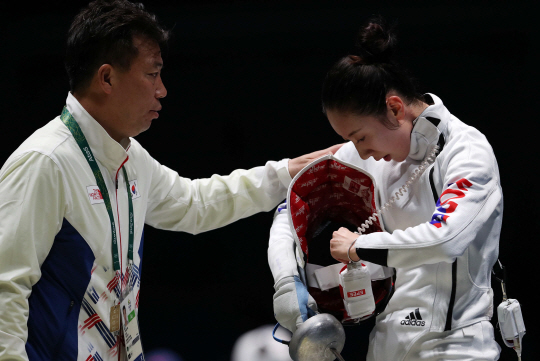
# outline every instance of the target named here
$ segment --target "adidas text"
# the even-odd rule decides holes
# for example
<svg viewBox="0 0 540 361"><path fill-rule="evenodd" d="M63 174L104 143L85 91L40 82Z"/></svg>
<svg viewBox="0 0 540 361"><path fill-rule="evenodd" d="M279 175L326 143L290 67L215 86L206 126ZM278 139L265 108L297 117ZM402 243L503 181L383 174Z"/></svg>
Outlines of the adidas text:
<svg viewBox="0 0 540 361"><path fill-rule="evenodd" d="M419 311L419 307L413 312L409 312L411 313L407 316L406 316L404 320L402 320L400 324L402 325L421 326L425 326L425 321L423 321Z"/></svg>
<svg viewBox="0 0 540 361"><path fill-rule="evenodd" d="M420 326L425 326L425 321L407 320L402 320L401 323L401 325L405 325Z"/></svg>

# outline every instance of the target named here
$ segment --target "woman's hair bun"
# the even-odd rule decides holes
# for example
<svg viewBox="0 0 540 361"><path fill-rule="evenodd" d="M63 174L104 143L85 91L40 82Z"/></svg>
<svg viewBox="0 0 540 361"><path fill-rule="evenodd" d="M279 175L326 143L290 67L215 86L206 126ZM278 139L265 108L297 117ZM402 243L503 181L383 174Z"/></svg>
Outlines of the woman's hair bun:
<svg viewBox="0 0 540 361"><path fill-rule="evenodd" d="M368 64L387 63L391 62L396 42L396 38L391 28L388 28L383 18L379 16L366 21L368 22L359 30L355 45L355 55L359 56L364 64Z"/></svg>

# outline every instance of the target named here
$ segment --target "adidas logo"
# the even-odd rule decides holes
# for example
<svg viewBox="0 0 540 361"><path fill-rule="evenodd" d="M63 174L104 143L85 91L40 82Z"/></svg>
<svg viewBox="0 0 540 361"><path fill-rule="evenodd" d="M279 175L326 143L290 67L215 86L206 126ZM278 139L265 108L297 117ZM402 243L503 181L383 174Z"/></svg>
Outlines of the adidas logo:
<svg viewBox="0 0 540 361"><path fill-rule="evenodd" d="M405 317L405 319L401 321L401 325L423 326L425 326L425 321L423 321L418 308L413 312L409 312L411 313L409 315Z"/></svg>

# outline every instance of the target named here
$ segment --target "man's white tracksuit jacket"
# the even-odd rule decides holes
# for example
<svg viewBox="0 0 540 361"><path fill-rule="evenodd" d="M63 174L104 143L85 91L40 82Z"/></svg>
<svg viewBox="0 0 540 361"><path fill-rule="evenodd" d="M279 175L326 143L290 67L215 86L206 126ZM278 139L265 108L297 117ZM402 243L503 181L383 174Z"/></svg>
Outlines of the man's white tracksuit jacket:
<svg viewBox="0 0 540 361"><path fill-rule="evenodd" d="M121 346L109 330L110 308L128 279L118 282L112 267L111 228L108 215L91 169L67 127L58 116L27 139L9 158L0 172L0 360L67 360L94 361L117 360ZM127 271L128 196L121 166L126 168L134 210L134 273L132 277L137 303L139 294L144 223L160 229L197 233L217 228L260 211L269 211L285 198L287 187L291 180L287 168L287 160L266 163L263 167L235 171L228 176L215 175L208 179L192 180L184 178L155 160L133 138L127 150L111 138L106 132L85 110L70 93L67 99L67 107L82 129L97 160L110 196L115 221L123 276Z"/></svg>
<svg viewBox="0 0 540 361"><path fill-rule="evenodd" d="M396 268L395 292L384 312L377 317L377 322L371 336L368 360L389 360L444 359L454 353L453 345L442 347L460 331L460 339L455 341L465 353L482 352L486 359L498 358L499 348L494 340L492 326L481 323L484 330L471 331L467 326L491 319L493 311L493 295L490 279L490 272L498 256L498 244L502 220L503 200L497 163L491 147L483 134L462 122L450 113L439 98L427 93L426 98L431 104L416 120L411 136L411 150L405 162L361 160L352 142L347 144L336 153L336 158L364 169L374 177L379 205L384 205L409 178L437 143L441 149L435 161L394 205L382 217L386 231L361 236L356 240L357 253L362 260ZM276 216L272 230L269 249L269 262L276 281L295 274L296 263L291 248L292 237L286 214L282 211ZM438 344L427 342L431 339L442 339ZM466 337L479 332L486 334L469 336L469 344Z"/></svg>

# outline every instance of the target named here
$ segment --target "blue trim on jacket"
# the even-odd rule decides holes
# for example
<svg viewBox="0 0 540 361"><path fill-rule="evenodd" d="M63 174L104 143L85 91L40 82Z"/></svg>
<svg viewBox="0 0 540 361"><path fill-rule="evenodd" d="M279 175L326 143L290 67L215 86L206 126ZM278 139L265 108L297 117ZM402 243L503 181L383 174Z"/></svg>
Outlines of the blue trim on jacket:
<svg viewBox="0 0 540 361"><path fill-rule="evenodd" d="M69 222L64 219L60 232L56 236L52 247L41 268L42 274L40 280L32 287L32 291L29 301L28 338L26 345L26 350L31 361L45 360L72 361L77 359L78 351L78 318L83 298L90 281L92 267L95 257L91 249L83 238Z"/></svg>

